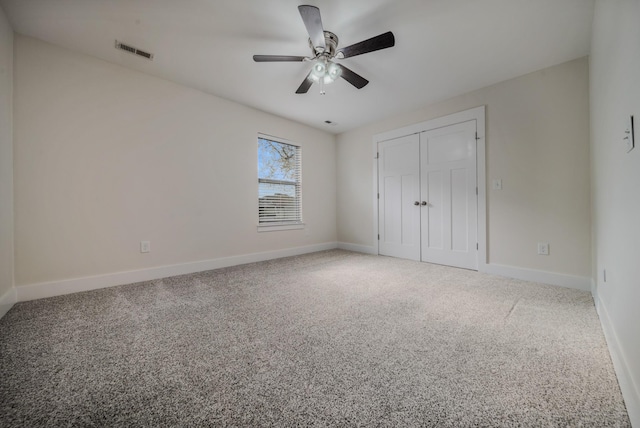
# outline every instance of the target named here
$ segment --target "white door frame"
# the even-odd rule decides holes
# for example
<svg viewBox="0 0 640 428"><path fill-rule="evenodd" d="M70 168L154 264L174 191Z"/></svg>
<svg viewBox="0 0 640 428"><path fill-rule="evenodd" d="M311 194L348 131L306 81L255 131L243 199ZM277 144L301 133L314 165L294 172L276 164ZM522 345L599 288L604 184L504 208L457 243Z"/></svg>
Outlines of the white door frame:
<svg viewBox="0 0 640 428"><path fill-rule="evenodd" d="M478 271L487 272L487 232L486 197L486 158L485 105L456 113L374 135L372 139L373 155L373 198L374 228L373 233L375 253L379 254L378 232L379 228L378 220L378 163L377 156L379 143L389 140L442 127L472 120L476 120L477 132L477 154L478 220L477 230L478 248Z"/></svg>

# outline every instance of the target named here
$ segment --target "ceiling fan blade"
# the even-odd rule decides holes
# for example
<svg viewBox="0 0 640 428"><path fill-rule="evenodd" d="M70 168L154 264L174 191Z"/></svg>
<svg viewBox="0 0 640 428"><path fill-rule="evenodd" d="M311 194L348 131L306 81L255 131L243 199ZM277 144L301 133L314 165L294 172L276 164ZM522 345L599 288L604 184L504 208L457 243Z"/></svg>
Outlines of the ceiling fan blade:
<svg viewBox="0 0 640 428"><path fill-rule="evenodd" d="M298 8L301 16L313 45L316 48L320 48L323 52L326 48L325 37L320 12L317 7L308 5L300 5Z"/></svg>
<svg viewBox="0 0 640 428"><path fill-rule="evenodd" d="M363 41L338 50L336 57L339 58L347 58L391 47L395 46L395 39L393 33L389 31L390 32L385 33Z"/></svg>
<svg viewBox="0 0 640 428"><path fill-rule="evenodd" d="M309 72L309 73L305 79L296 91L296 94L303 94L308 92L313 83L313 81L311 78L311 72Z"/></svg>
<svg viewBox="0 0 640 428"><path fill-rule="evenodd" d="M343 78L358 89L360 89L367 85L369 81L351 70L344 66L336 63L336 64L341 70L341 77Z"/></svg>
<svg viewBox="0 0 640 428"><path fill-rule="evenodd" d="M303 56L295 56L273 55L254 55L252 59L256 62L299 62L303 61L307 58Z"/></svg>

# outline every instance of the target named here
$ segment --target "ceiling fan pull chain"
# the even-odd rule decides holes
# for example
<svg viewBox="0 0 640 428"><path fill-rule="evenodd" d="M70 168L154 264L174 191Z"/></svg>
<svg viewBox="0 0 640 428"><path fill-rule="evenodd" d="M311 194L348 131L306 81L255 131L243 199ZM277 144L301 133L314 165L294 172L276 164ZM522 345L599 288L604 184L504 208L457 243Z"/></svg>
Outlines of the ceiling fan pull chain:
<svg viewBox="0 0 640 428"><path fill-rule="evenodd" d="M320 88L320 95L325 95L326 93L324 89L324 78L320 78L319 82Z"/></svg>

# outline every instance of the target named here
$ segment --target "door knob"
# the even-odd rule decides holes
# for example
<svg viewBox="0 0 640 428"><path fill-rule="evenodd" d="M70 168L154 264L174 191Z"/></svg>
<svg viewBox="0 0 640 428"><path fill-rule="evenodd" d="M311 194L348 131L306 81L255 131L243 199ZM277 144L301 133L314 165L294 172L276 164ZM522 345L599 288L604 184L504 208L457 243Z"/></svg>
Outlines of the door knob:
<svg viewBox="0 0 640 428"><path fill-rule="evenodd" d="M415 201L414 204L415 206L419 206L420 204L420 202L419 201Z"/></svg>
<svg viewBox="0 0 640 428"><path fill-rule="evenodd" d="M425 201L422 201L421 205L424 206L428 205L429 204Z"/></svg>

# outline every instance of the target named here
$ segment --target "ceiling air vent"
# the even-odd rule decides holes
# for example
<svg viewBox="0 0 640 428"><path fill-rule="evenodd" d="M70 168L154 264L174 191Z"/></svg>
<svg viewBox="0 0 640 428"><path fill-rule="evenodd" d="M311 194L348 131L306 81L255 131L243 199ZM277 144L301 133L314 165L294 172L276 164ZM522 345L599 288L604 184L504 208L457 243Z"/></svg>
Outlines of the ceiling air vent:
<svg viewBox="0 0 640 428"><path fill-rule="evenodd" d="M153 60L153 54L134 47L118 41L117 39L115 42L115 47L118 49L137 55L145 58L151 60Z"/></svg>

